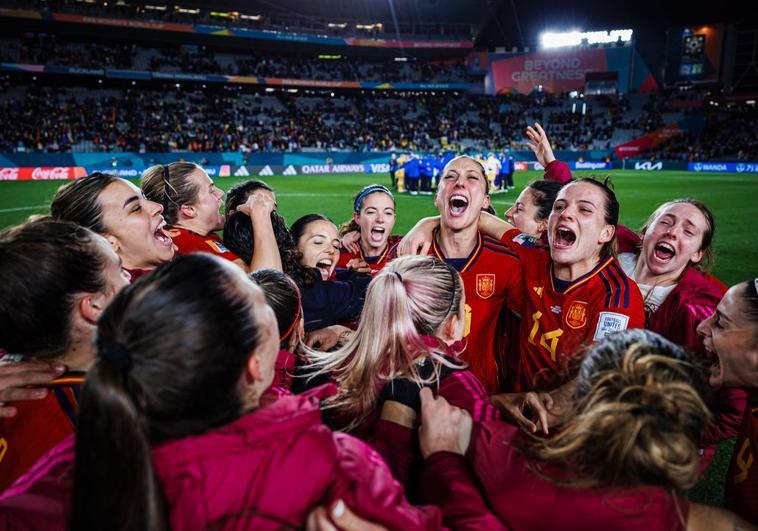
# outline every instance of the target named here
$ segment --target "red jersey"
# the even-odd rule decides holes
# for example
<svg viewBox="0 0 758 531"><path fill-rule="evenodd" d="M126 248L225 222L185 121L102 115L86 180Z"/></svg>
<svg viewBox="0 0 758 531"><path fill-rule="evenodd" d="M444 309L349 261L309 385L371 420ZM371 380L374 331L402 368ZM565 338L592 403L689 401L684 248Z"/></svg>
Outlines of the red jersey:
<svg viewBox="0 0 758 531"><path fill-rule="evenodd" d="M204 252L214 254L222 258L232 261L240 259L237 255L226 248L217 233L211 232L206 237L185 228L173 227L167 230L177 248L177 254L190 254L198 252Z"/></svg>
<svg viewBox="0 0 758 531"><path fill-rule="evenodd" d="M518 255L511 249L494 238L479 233L477 243L470 255L464 259L449 259L445 257L436 242L436 233L429 253L453 266L460 274L463 280L465 293L466 325L464 336L466 347L460 356L469 366L474 375L480 380L489 394L499 393L502 382L500 377L501 371L497 354L501 351L499 344L501 335L498 329L498 322L501 309L505 306L516 309L520 308L523 298L522 268Z"/></svg>
<svg viewBox="0 0 758 531"><path fill-rule="evenodd" d="M520 336L520 354L514 386L516 391L550 390L572 379L576 371L577 354L586 346L610 333L632 328L644 328L644 307L641 294L636 284L626 276L615 257L603 258L593 270L571 282L563 283L554 278L552 262L549 252L535 246L534 239L514 230L507 231L502 239L518 252L524 265L525 303L522 314Z"/></svg>
<svg viewBox="0 0 758 531"><path fill-rule="evenodd" d="M375 273L379 271L392 260L397 257L397 247L402 239L402 236L389 236L385 250L379 256L365 256L361 248L357 254L343 249L340 252L340 257L337 264L337 268L346 268L349 261L356 258L363 260L369 266L371 273Z"/></svg>
<svg viewBox="0 0 758 531"><path fill-rule="evenodd" d="M50 391L44 399L37 400L21 401L13 404L19 410L15 416L0 419L0 491L4 490L29 469L39 458L69 435L74 432L76 415L78 414L78 395L79 389L84 380L85 373L71 371L62 375L45 386Z"/></svg>
<svg viewBox="0 0 758 531"><path fill-rule="evenodd" d="M754 524L758 524L758 407L748 403L745 413L741 432L737 440L726 480L725 506L747 520Z"/></svg>

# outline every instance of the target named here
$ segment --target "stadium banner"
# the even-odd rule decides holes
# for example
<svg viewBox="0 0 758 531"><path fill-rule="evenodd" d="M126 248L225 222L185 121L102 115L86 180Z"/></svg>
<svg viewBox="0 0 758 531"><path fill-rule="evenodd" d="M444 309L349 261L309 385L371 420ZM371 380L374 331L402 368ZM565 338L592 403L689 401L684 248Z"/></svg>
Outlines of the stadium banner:
<svg viewBox="0 0 758 531"><path fill-rule="evenodd" d="M717 172L740 173L758 173L758 162L692 162L688 164L688 171L693 172Z"/></svg>
<svg viewBox="0 0 758 531"><path fill-rule="evenodd" d="M385 90L454 91L471 91L479 87L473 83L422 83L398 82L330 81L299 79L273 78L258 76L242 76L165 72L158 72L112 69L95 69L50 65L19 64L11 63L0 63L0 71L24 72L45 74L68 75L80 75L102 77L110 79L143 80L181 81L228 84L250 84L270 86L294 86L317 88L347 89Z"/></svg>
<svg viewBox="0 0 758 531"><path fill-rule="evenodd" d="M628 158L613 163L613 168L618 169L653 172L660 171L671 170L686 171L688 168L686 162L681 161L628 159Z"/></svg>
<svg viewBox="0 0 758 531"><path fill-rule="evenodd" d="M0 168L0 181L16 181L39 180L63 180L80 178L84 176L88 173L84 167L18 167L14 168Z"/></svg>
<svg viewBox="0 0 758 531"><path fill-rule="evenodd" d="M87 175L96 172L101 172L117 176L122 178L133 179L139 178L145 170L151 166L142 167L122 166L89 166L85 168ZM232 169L235 167L231 165L208 165L202 167L210 177L227 177L232 175Z"/></svg>
<svg viewBox="0 0 758 531"><path fill-rule="evenodd" d="M675 123L663 127L614 147L615 154L620 159L635 157L666 142L675 136L681 135L684 131L679 123Z"/></svg>
<svg viewBox="0 0 758 531"><path fill-rule="evenodd" d="M589 72L614 72L616 76L616 90L623 93L632 90L645 92L657 89L658 85L639 53L631 47L612 48L555 50L526 53L490 53L488 71L485 81L485 92L492 95L516 92L527 94L538 88L547 92L583 91L585 87L585 75Z"/></svg>
<svg viewBox="0 0 758 531"><path fill-rule="evenodd" d="M117 27L133 29L160 31L167 31L271 41L288 42L334 46L343 46L427 49L473 49L474 45L473 41L436 40L408 41L346 37L348 38L290 33L273 30L258 30L210 25L196 25L143 20L123 19L62 13L53 13L28 10L0 8L0 17L47 20L51 21Z"/></svg>

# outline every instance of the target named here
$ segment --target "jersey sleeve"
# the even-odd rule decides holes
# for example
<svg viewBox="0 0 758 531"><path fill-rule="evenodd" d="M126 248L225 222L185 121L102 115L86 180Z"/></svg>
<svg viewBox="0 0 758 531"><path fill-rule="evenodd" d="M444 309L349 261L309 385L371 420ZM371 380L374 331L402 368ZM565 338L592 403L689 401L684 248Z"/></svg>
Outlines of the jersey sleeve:
<svg viewBox="0 0 758 531"><path fill-rule="evenodd" d="M635 282L626 276L618 263L614 261L601 276L604 289L597 290L594 296L594 309L589 327L592 336L587 339L593 342L603 339L608 334L634 328L644 328L645 323L644 304L640 291Z"/></svg>
<svg viewBox="0 0 758 531"><path fill-rule="evenodd" d="M545 169L544 176L544 180L556 181L562 184L569 182L573 177L568 165L558 160L551 161Z"/></svg>

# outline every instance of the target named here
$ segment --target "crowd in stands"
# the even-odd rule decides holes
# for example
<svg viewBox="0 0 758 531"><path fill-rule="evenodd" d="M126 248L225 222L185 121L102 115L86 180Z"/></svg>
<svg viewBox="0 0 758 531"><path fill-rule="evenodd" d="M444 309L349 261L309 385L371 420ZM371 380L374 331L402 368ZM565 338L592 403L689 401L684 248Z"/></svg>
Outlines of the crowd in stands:
<svg viewBox="0 0 758 531"><path fill-rule="evenodd" d="M283 11L279 14L273 13L247 13L230 10L224 15L215 15L211 13L225 12L221 9L201 8L195 12L176 6L167 5L164 9L149 3L133 2L112 2L94 3L71 0L39 0L32 2L17 0L8 0L4 4L23 9L37 9L82 15L190 24L222 26L330 36L386 39L429 40L472 40L474 29L471 25L462 23L437 23L430 21L419 23L403 23L390 25L375 24L373 20L368 25L364 19L347 22L348 16L340 23L312 16L300 17L289 11Z"/></svg>
<svg viewBox="0 0 758 531"><path fill-rule="evenodd" d="M394 57L384 58L358 58L332 54L325 59L314 54L277 52L268 50L227 51L221 48L199 45L165 44L153 47L137 46L133 43L96 43L60 38L52 34L37 34L29 33L16 40L2 41L4 62L13 62L93 68L113 68L158 71L176 71L200 74L219 74L314 80L429 83L481 81L481 77L469 73L461 58L435 62L410 57L404 62L395 61Z"/></svg>
<svg viewBox="0 0 758 531"><path fill-rule="evenodd" d="M245 151L353 150L358 151L411 150L427 151L449 147L480 150L525 149L523 131L526 124L540 121L555 140L554 148L562 150L611 149L611 137L617 128L631 128L637 136L650 130L638 123L660 122L662 114L654 111L662 103L646 104L644 113L634 120L627 117L630 102L624 97L588 101L541 93L492 97L439 92L399 93L361 91L338 93L291 94L285 91L249 93L240 88L220 86L203 89L168 86L160 90L137 88L104 91L86 95L82 90L30 85L19 99L7 96L0 99L0 152L37 151L47 152L106 151L160 152L165 151ZM706 113L702 135L682 135L649 156L677 160L706 160L722 158L756 160L758 153L755 131L755 112L744 111L727 115ZM571 112L574 102L587 103L587 113ZM662 100L661 96L650 96L651 103ZM0 94L11 89L8 80Z"/></svg>

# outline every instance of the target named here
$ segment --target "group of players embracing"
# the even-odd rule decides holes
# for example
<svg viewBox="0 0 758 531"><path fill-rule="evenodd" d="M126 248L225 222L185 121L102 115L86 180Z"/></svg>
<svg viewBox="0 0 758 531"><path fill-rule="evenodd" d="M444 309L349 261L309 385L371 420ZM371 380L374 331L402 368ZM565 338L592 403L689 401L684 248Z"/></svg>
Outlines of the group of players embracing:
<svg viewBox="0 0 758 531"><path fill-rule="evenodd" d="M147 169L138 186L108 174L92 174L60 188L47 214L0 233L0 389L0 529L553 529L747 529L758 520L758 412L751 406L750 391L758 387L758 279L728 288L709 273L716 222L706 204L690 198L674 199L658 206L638 233L619 225L620 205L609 179L573 178L567 166L556 160L544 131L537 123L526 131L546 178L528 184L503 219L489 213L489 182L481 162L463 155L444 166L434 200L440 216L422 219L404 238L392 234L397 214L393 193L381 184L364 187L354 198L352 219L340 227L321 214L307 214L288 226L278 211L275 190L257 179L236 184L224 195L199 165L178 162ZM735 436L737 443L725 486L726 510L697 503L689 493L708 470L718 443Z"/></svg>

